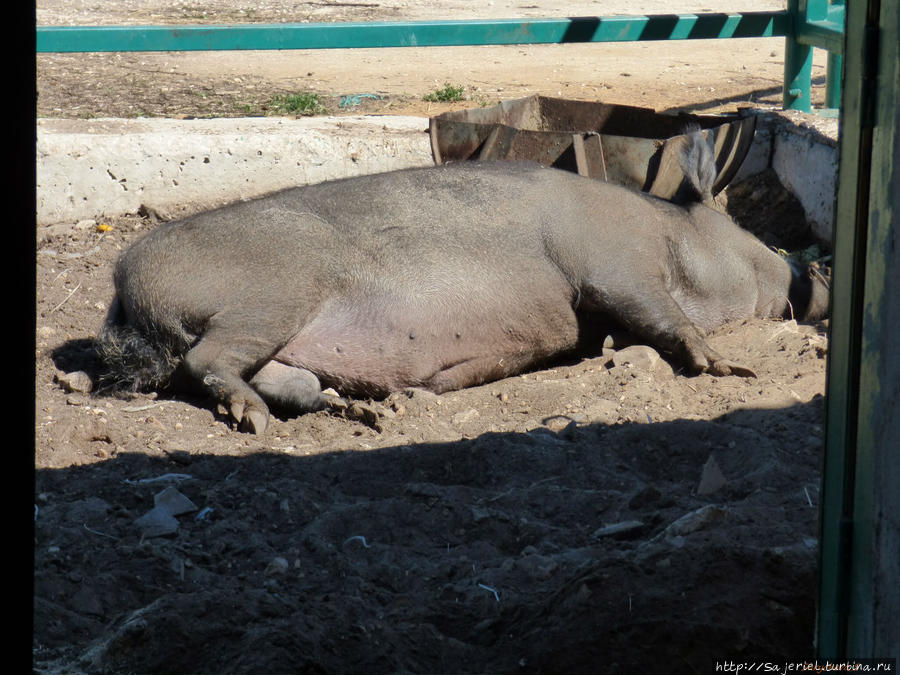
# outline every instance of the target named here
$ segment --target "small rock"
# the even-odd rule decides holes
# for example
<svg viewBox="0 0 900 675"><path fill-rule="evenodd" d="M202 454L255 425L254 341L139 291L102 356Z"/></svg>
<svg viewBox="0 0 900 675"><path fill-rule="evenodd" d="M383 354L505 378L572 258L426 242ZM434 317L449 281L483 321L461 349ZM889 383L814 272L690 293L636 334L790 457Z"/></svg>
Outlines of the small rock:
<svg viewBox="0 0 900 675"><path fill-rule="evenodd" d="M394 411L381 405L356 402L348 407L345 413L348 418L361 422L371 427L377 431L382 431L382 423L384 419L392 419L397 416Z"/></svg>
<svg viewBox="0 0 900 675"><path fill-rule="evenodd" d="M194 517L194 522L199 522L210 519L208 518L214 511L213 507L206 506L197 513Z"/></svg>
<svg viewBox="0 0 900 675"><path fill-rule="evenodd" d="M645 371L653 373L658 376L674 375L672 368L660 355L654 348L644 345L633 345L616 352L612 357L613 365L621 367L629 366Z"/></svg>
<svg viewBox="0 0 900 675"><path fill-rule="evenodd" d="M196 511L198 507L188 498L175 488L170 486L155 495L154 498L155 507L165 509L173 516Z"/></svg>
<svg viewBox="0 0 900 675"><path fill-rule="evenodd" d="M663 531L663 535L670 537L675 537L685 535L708 527L711 525L721 521L725 518L727 511L724 507L713 505L707 505L686 514L672 523Z"/></svg>
<svg viewBox="0 0 900 675"><path fill-rule="evenodd" d="M697 489L697 494L702 495L712 494L723 487L727 484L727 480L721 470L713 454L711 454L703 467L700 482Z"/></svg>
<svg viewBox="0 0 900 675"><path fill-rule="evenodd" d="M633 337L626 332L621 331L617 331L606 336L602 344L603 349L616 350L620 350L635 344Z"/></svg>
<svg viewBox="0 0 900 675"><path fill-rule="evenodd" d="M90 219L85 219L77 222L74 227L78 230L83 230L96 228L97 224L96 220Z"/></svg>
<svg viewBox="0 0 900 675"><path fill-rule="evenodd" d="M275 557L270 562L265 569L264 574L267 576L281 575L287 572L290 566L288 561L282 557Z"/></svg>
<svg viewBox="0 0 900 675"><path fill-rule="evenodd" d="M609 536L614 536L632 532L643 527L643 522L638 520L629 520L607 525L597 529L592 536L598 538Z"/></svg>
<svg viewBox="0 0 900 675"><path fill-rule="evenodd" d="M567 428L571 421L569 417L565 415L557 415L544 419L543 422L547 429L554 432L560 432Z"/></svg>
<svg viewBox="0 0 900 675"><path fill-rule="evenodd" d="M169 535L175 533L178 529L179 523L166 508L155 507L139 518L135 522L142 532L143 536L149 538Z"/></svg>
<svg viewBox="0 0 900 675"><path fill-rule="evenodd" d="M84 371L77 371L70 373L57 374L56 379L57 383L67 392L72 393L88 393L92 392L93 384L90 377Z"/></svg>

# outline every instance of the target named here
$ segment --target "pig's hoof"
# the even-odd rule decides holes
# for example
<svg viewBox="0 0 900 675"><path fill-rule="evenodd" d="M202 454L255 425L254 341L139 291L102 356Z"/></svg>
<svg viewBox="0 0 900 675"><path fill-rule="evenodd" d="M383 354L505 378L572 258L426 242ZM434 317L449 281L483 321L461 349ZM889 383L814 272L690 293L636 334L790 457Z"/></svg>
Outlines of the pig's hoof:
<svg viewBox="0 0 900 675"><path fill-rule="evenodd" d="M323 408L330 411L330 412L341 413L345 412L349 407L350 403L345 399L339 396L334 396L326 395L322 397Z"/></svg>
<svg viewBox="0 0 900 675"><path fill-rule="evenodd" d="M757 378L755 372L748 368L739 364L724 359L720 359L712 363L706 371L717 376L726 376L733 375L748 378Z"/></svg>
<svg viewBox="0 0 900 675"><path fill-rule="evenodd" d="M263 434L267 428L268 422L268 414L258 410L252 409L246 412L241 422L241 429L247 431L257 434Z"/></svg>
<svg viewBox="0 0 900 675"><path fill-rule="evenodd" d="M243 401L231 402L230 411L232 418L237 421L239 430L259 434L265 433L268 423L268 411L260 410L252 405L246 407Z"/></svg>

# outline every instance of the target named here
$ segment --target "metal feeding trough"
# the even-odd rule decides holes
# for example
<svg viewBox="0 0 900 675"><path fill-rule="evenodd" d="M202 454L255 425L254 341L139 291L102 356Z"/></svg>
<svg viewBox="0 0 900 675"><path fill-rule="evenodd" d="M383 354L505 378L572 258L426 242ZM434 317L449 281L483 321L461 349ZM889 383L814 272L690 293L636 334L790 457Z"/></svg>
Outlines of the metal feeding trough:
<svg viewBox="0 0 900 675"><path fill-rule="evenodd" d="M713 152L717 171L711 195L702 196L710 201L733 178L747 154L754 135L756 120L755 116L663 114L648 108L532 96L527 98L505 101L495 106L444 113L430 119L430 136L435 163L473 159L492 160L533 161L601 180L622 184L667 199L675 200L684 182L691 183L685 172L690 169L682 159L689 140L685 132L699 128L704 141Z"/></svg>

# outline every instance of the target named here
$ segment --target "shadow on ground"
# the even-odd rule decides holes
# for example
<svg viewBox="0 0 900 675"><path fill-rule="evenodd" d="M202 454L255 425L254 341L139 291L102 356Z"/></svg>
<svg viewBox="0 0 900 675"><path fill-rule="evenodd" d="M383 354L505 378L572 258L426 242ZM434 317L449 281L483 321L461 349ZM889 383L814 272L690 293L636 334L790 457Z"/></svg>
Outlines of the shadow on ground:
<svg viewBox="0 0 900 675"><path fill-rule="evenodd" d="M808 403L780 409L741 409L711 421L570 425L555 433L544 428L527 433L490 433L458 442L298 456L261 454L233 457L185 454L163 461L132 453L87 466L36 471L34 644L36 672L144 673L341 672L392 673L712 672L717 662L761 659L783 661L812 657L820 440L814 431L824 415L821 396ZM177 533L146 537L135 521L154 506L154 496L169 485L191 500L198 510L179 515Z"/></svg>

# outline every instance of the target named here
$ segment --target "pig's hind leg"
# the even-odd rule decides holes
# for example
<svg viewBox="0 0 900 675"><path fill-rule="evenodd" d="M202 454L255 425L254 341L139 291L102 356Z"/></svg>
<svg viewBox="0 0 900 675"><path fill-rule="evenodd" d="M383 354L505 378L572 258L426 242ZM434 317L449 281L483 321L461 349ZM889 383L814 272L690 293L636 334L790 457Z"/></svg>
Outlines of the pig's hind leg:
<svg viewBox="0 0 900 675"><path fill-rule="evenodd" d="M250 384L271 406L297 414L321 410L327 406L327 402L321 391L321 385L318 378L311 372L305 369L287 365L276 361L269 361L250 379Z"/></svg>
<svg viewBox="0 0 900 675"><path fill-rule="evenodd" d="M616 319L635 335L647 340L652 345L672 354L695 372L706 372L717 376L736 375L743 377L756 377L755 373L748 368L724 358L709 346L702 331L693 323L666 289L662 281L650 278L644 281L639 287L632 289L620 288L616 289L598 288L588 289L587 294L600 311Z"/></svg>
<svg viewBox="0 0 900 675"><path fill-rule="evenodd" d="M185 354L183 366L187 374L225 406L241 428L260 434L264 432L268 424L269 410L261 397L244 379L257 370L271 354L272 348L261 340L227 328L222 321L213 318L199 341Z"/></svg>

